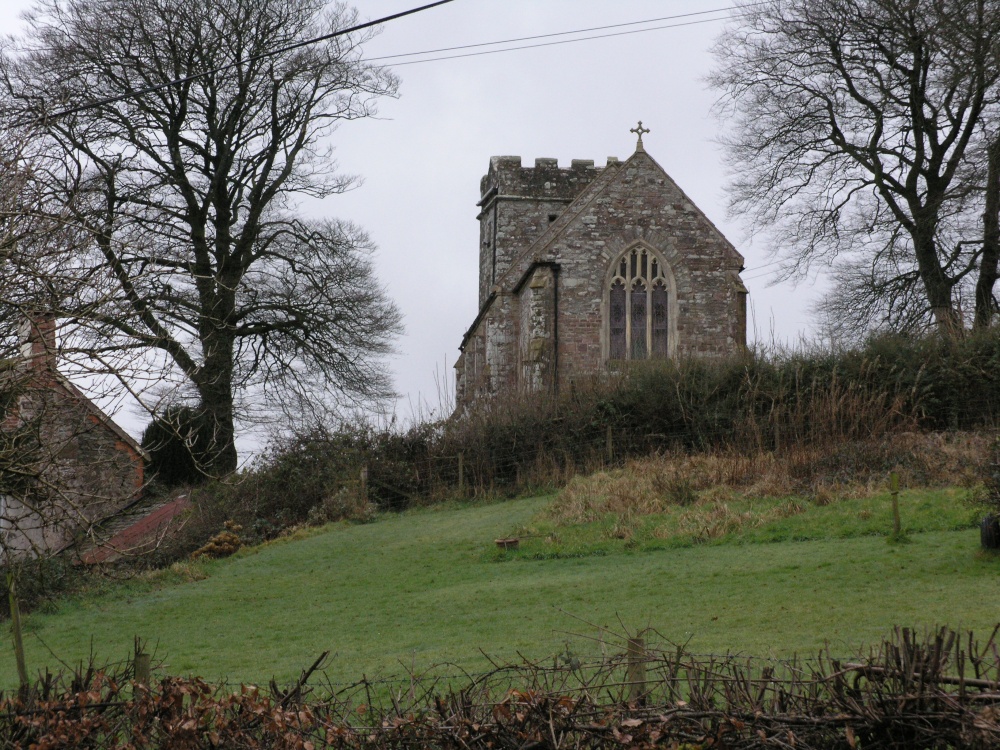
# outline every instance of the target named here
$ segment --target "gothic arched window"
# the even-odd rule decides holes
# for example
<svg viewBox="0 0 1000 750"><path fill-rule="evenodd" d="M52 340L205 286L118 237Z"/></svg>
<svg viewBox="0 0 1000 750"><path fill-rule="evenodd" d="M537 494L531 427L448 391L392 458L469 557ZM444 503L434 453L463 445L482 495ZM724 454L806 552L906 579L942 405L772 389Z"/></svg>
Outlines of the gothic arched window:
<svg viewBox="0 0 1000 750"><path fill-rule="evenodd" d="M661 262L651 253L640 246L625 253L619 260L609 284L608 311L608 324L609 360L633 360L668 356L669 316L668 280Z"/></svg>

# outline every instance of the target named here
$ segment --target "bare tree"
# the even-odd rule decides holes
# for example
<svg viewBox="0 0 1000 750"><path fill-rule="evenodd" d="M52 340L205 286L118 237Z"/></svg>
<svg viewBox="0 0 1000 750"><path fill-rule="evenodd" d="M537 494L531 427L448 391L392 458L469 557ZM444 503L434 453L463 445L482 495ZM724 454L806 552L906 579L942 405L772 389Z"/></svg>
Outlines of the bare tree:
<svg viewBox="0 0 1000 750"><path fill-rule="evenodd" d="M324 139L340 121L371 116L377 98L395 93L397 81L388 71L363 63L359 47L368 37L357 33L302 46L296 44L355 24L356 13L340 4L327 9L321 0L39 0L31 12L26 36L10 45L0 61L0 78L8 116L42 123L46 162L34 178L45 185L44 208L85 231L89 243L59 264L60 283L54 313L78 322L80 351L94 362L115 360L111 370L124 373L123 355L137 352L141 368L166 364L180 383L194 390L212 449L205 470L218 475L236 468L235 429L240 395L252 392L256 402L274 404L293 397L370 399L386 395L390 384L380 361L400 327L400 316L373 272L369 238L349 221L303 219L295 213L299 198L324 198L350 188L354 178L338 175ZM51 116L82 101L95 104L62 116Z"/></svg>
<svg viewBox="0 0 1000 750"><path fill-rule="evenodd" d="M880 316L881 325L917 325L929 319L941 330L953 331L961 327L960 299L965 289L974 289L976 325L987 326L995 314L997 196L983 166L1000 124L1000 5L994 0L769 0L744 4L736 23L723 34L715 49L718 65L710 80L722 91L721 113L732 120L725 142L733 174L731 207L750 218L756 228L773 228L790 276L806 271L814 262L845 258L833 303L859 317Z"/></svg>

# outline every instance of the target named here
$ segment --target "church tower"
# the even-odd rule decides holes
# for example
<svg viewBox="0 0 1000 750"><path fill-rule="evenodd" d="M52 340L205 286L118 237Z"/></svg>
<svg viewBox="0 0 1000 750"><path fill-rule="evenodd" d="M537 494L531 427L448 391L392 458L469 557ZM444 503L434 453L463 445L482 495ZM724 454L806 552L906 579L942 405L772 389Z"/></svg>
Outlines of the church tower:
<svg viewBox="0 0 1000 750"><path fill-rule="evenodd" d="M594 160L573 160L569 169L559 169L557 158L536 158L534 168L521 166L521 156L493 156L490 160L488 173L481 179L478 219L480 223L479 304L483 306L491 290L521 252L531 245L562 213L578 194L598 176L602 169L594 167Z"/></svg>

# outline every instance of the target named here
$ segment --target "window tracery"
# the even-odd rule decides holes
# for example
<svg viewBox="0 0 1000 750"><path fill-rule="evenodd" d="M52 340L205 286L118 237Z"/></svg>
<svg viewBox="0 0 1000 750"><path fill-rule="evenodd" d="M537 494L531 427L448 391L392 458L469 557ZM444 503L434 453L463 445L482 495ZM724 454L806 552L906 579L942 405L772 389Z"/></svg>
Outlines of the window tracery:
<svg viewBox="0 0 1000 750"><path fill-rule="evenodd" d="M616 264L614 275L609 282L608 299L608 336L610 360L635 360L668 356L669 324L669 286L663 265L653 253L642 247L637 247L625 252Z"/></svg>

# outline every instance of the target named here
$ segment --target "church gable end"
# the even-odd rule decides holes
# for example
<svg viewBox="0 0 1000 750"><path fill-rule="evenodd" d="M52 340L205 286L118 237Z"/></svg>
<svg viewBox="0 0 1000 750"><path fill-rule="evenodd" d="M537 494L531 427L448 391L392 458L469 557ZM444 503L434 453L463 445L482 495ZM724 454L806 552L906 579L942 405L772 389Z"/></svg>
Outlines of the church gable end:
<svg viewBox="0 0 1000 750"><path fill-rule="evenodd" d="M559 169L554 159L538 159L534 169L520 167L520 157L494 157L481 185L480 314L465 338L458 364L458 407L508 388L557 391L573 379L595 373L617 362L691 356L728 356L744 351L746 291L739 277L744 259L644 149L640 141L636 153L625 162L609 158L607 168L594 167L592 161L575 160L569 169ZM505 356L490 356L489 348L476 343L486 337L504 340Z"/></svg>

